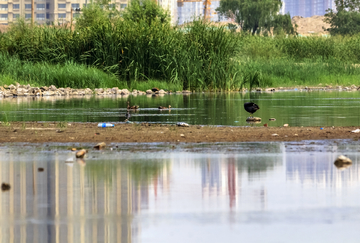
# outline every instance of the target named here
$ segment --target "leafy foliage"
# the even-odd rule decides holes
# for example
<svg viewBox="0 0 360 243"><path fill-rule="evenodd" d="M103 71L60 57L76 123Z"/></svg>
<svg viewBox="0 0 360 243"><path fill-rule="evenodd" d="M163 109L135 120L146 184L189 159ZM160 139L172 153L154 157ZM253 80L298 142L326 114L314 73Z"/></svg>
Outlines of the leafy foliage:
<svg viewBox="0 0 360 243"><path fill-rule="evenodd" d="M263 31L265 30L270 31L274 26L277 34L282 30L288 34L294 34L295 31L291 23L290 15L285 15L281 16L278 13L282 5L281 0L220 0L220 7L216 9L220 14L235 20L239 24L243 30L248 31L254 34L262 30Z"/></svg>
<svg viewBox="0 0 360 243"><path fill-rule="evenodd" d="M327 29L331 35L352 35L360 33L360 0L335 0L336 10L328 9L325 15L325 21L330 24L330 28Z"/></svg>

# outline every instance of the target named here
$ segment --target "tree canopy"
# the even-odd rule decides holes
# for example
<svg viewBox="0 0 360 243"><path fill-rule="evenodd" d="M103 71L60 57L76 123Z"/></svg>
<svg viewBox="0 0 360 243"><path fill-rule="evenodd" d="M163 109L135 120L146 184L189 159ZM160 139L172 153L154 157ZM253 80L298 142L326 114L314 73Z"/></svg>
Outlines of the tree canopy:
<svg viewBox="0 0 360 243"><path fill-rule="evenodd" d="M279 11L282 5L281 0L220 0L220 7L216 9L219 13L221 15L235 20L240 26L244 31L248 31L254 34L261 30L265 30L269 31L276 26L277 31L282 30L286 33L294 34L295 30L291 23L290 15L280 15Z"/></svg>
<svg viewBox="0 0 360 243"><path fill-rule="evenodd" d="M328 9L325 15L325 21L330 24L330 28L327 29L331 35L351 35L356 34L360 32L360 0L335 0L336 11L331 10L333 9Z"/></svg>

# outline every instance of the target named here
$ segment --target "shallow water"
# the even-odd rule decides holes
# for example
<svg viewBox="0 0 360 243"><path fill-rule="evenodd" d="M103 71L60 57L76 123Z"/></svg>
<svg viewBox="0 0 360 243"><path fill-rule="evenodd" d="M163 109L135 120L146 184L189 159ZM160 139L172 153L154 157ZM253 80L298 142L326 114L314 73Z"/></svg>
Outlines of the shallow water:
<svg viewBox="0 0 360 243"><path fill-rule="evenodd" d="M90 150L88 157L83 160L75 160L74 153L69 151L67 147L78 146L91 148L90 144L59 144L55 146L20 144L8 144L0 146L0 172L1 182L9 182L12 187L10 191L0 192L0 242L240 242L358 242L360 234L358 227L360 220L360 150L358 141L335 140L331 141L314 141L266 143L159 144L112 144L103 151ZM336 157L344 153L353 160L353 165L347 168L337 169L333 163ZM64 163L68 158L74 158L74 163ZM37 170L44 167L43 173Z"/></svg>
<svg viewBox="0 0 360 243"><path fill-rule="evenodd" d="M83 98L56 97L0 99L0 121L57 121L80 122L123 122L125 118L126 102L130 101L131 105L140 105L140 110L132 113L131 121L138 122L146 122L167 123L186 122L190 124L211 125L224 125L241 126L250 125L245 121L249 115L243 108L244 102L253 101L261 107L254 115L262 118L262 123L256 125L261 126L266 122L271 126L281 126L286 123L292 126L360 126L360 97L359 92L343 92L339 91L327 92L298 92L291 92L259 93L222 93L213 93L182 95L146 96L125 96L99 97L91 96ZM159 111L156 107L172 105L171 111ZM276 118L276 121L269 122L269 118Z"/></svg>

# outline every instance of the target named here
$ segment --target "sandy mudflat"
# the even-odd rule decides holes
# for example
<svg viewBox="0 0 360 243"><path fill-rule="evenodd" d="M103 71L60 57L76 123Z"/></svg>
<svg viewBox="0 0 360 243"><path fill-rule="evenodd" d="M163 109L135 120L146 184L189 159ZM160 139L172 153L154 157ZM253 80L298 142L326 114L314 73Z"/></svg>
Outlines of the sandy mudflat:
<svg viewBox="0 0 360 243"><path fill-rule="evenodd" d="M289 141L310 140L333 139L360 139L360 133L351 133L358 127L323 127L323 130L319 127L225 127L203 126L178 127L174 125L148 124L115 124L115 128L98 128L96 123L65 123L55 123L51 122L43 123L30 122L26 123L19 122L15 122L5 125L0 125L0 143L13 142L48 143L49 142L104 142L108 143L113 142L188 142L192 143L203 142L235 142L258 141Z"/></svg>

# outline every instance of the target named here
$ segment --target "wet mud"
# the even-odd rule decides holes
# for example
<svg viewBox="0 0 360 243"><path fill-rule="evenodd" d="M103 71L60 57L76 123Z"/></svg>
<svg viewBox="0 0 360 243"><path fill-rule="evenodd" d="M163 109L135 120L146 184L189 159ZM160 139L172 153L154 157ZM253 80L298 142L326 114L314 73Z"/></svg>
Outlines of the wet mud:
<svg viewBox="0 0 360 243"><path fill-rule="evenodd" d="M360 133L351 133L358 127L262 127L237 127L201 126L195 125L188 127L179 127L174 125L154 124L143 123L141 124L117 124L112 128L98 128L96 123L57 123L49 122L43 123L29 122L25 123L17 122L9 124L0 124L0 143L17 142L42 143L53 142L141 142L187 142L191 143L204 142L235 142L258 141L290 141L311 140L334 139L351 139L358 140L360 137Z"/></svg>

